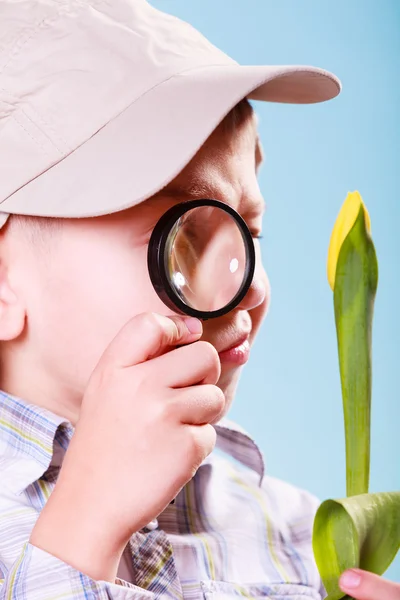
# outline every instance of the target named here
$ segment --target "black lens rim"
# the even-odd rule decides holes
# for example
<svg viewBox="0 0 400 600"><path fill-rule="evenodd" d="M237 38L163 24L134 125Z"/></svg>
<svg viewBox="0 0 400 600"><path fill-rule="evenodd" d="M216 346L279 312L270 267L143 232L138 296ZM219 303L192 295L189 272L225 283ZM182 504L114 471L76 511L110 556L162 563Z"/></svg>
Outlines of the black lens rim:
<svg viewBox="0 0 400 600"><path fill-rule="evenodd" d="M226 314L238 306L248 292L254 276L256 259L255 254L254 240L246 223L236 210L226 203L213 199L187 200L173 206L164 213L157 223L153 231L149 242L147 258L150 279L156 292L165 305L175 312L205 320L222 316ZM223 308L213 311L201 311L185 304L177 294L170 282L165 269L164 255L166 243L172 228L177 220L190 210L203 206L211 206L219 208L228 213L237 223L243 238L247 257L243 282L235 297Z"/></svg>

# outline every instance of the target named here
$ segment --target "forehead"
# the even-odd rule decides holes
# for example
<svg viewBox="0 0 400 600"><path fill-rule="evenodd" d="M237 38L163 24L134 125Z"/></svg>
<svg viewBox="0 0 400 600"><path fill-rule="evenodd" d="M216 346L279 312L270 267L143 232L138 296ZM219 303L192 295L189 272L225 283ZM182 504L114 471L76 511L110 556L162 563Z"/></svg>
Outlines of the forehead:
<svg viewBox="0 0 400 600"><path fill-rule="evenodd" d="M180 188L186 192L189 190L196 195L207 197L208 188L217 180L235 185L235 180L247 175L253 178L263 158L262 151L257 129L257 116L248 101L244 100L231 111L213 132L187 166L164 188L163 193L179 193Z"/></svg>

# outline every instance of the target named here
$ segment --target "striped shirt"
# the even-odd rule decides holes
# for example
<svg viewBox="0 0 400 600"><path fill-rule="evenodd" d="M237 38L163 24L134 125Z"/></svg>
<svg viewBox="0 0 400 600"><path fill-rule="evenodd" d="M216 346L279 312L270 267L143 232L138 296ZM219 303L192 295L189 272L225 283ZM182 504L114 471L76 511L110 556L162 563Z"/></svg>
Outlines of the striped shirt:
<svg viewBox="0 0 400 600"><path fill-rule="evenodd" d="M217 447L202 464L194 477L180 492L173 503L153 522L132 536L125 550L115 582L95 580L48 553L30 544L29 537L38 516L54 488L61 463L74 430L68 421L45 409L0 392L0 600L137 600L152 599L225 600L238 597L281 600L321 600L325 595L313 557L311 542L312 523L318 502L311 494L264 474L264 459L255 442L237 425L225 419L217 424Z"/></svg>

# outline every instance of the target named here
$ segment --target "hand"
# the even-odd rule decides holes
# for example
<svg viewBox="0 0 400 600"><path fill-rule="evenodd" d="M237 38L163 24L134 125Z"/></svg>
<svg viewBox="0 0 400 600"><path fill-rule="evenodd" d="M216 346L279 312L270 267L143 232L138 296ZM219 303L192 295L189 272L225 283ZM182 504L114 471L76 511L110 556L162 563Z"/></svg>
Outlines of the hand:
<svg viewBox="0 0 400 600"><path fill-rule="evenodd" d="M224 409L225 401L223 393L216 385L220 375L220 362L216 350L209 343L198 340L202 332L201 321L191 320L197 327L197 333L190 332L183 317L169 318L151 313L136 316L122 329L104 353L90 380L83 398L79 419L62 465L56 485L32 532L30 542L96 579L114 581L120 558L131 535L161 513L190 479L215 445L216 433L210 423L215 422Z"/></svg>
<svg viewBox="0 0 400 600"><path fill-rule="evenodd" d="M342 574L339 583L342 590L352 598L359 600L400 600L400 584L389 581L369 572L358 569L350 569Z"/></svg>

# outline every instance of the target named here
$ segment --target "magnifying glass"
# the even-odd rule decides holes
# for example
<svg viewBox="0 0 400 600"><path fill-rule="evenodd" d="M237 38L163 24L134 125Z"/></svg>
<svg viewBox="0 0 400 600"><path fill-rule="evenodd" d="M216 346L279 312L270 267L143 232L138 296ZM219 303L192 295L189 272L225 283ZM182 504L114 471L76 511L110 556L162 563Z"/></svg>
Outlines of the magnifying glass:
<svg viewBox="0 0 400 600"><path fill-rule="evenodd" d="M231 206L213 199L202 199L179 203L168 210L159 220L152 233L148 249L148 268L152 284L160 299L174 312L191 316L204 320L219 317L233 310L243 299L252 283L255 267L255 252L253 238L244 220Z"/></svg>

